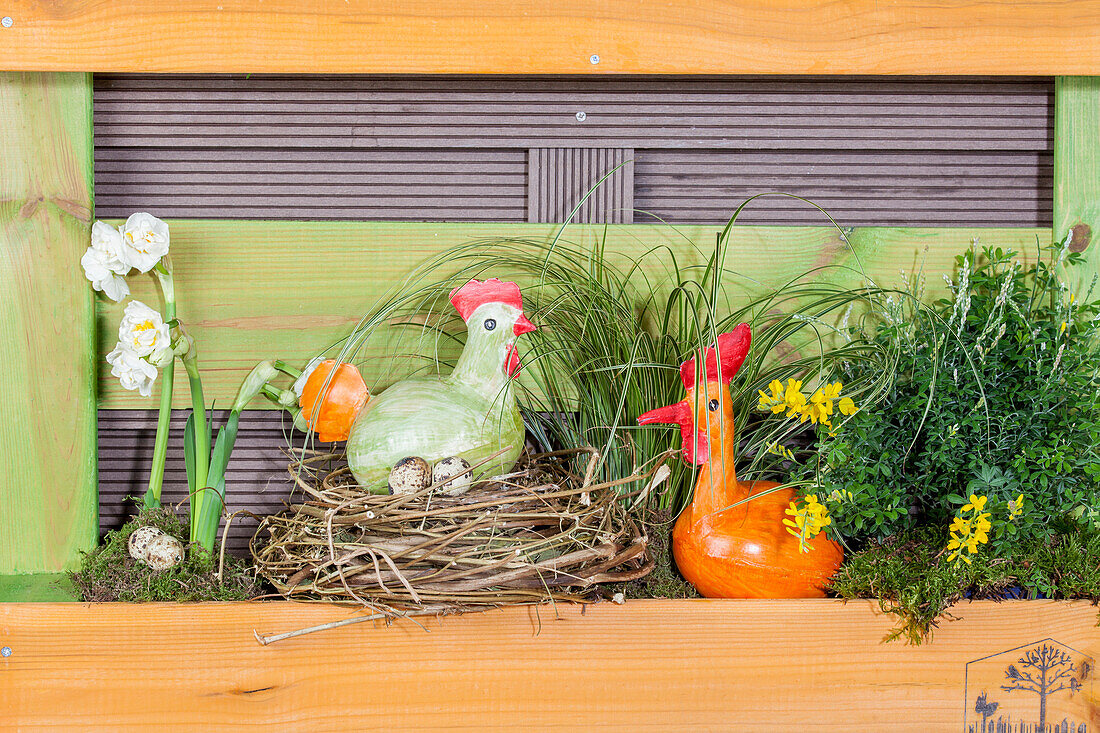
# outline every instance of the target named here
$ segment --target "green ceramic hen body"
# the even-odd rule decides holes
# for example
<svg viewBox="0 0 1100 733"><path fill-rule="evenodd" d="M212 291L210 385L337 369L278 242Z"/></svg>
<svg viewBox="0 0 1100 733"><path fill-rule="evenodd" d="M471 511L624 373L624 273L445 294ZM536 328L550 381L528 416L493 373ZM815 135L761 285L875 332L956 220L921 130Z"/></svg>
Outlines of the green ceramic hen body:
<svg viewBox="0 0 1100 733"><path fill-rule="evenodd" d="M459 456L475 467L496 453L501 452L475 471L475 478L505 473L513 467L523 447L525 431L508 374L508 362L516 337L513 328L520 311L500 303L489 303L478 308L468 320L467 344L452 374L445 377L409 380L396 383L371 399L356 418L347 443L348 464L359 484L377 493L386 493L389 474L396 463L407 456L419 456L432 463L450 456ZM486 321L494 322L492 331L485 328Z"/></svg>

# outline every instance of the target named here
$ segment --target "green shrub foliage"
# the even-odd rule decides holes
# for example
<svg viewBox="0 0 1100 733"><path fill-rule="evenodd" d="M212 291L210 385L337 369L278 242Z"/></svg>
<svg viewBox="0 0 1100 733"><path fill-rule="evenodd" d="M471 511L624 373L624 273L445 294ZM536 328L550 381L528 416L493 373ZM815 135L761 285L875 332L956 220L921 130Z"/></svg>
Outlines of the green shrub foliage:
<svg viewBox="0 0 1100 733"><path fill-rule="evenodd" d="M818 485L830 502L835 532L848 539L884 538L923 524L946 527L972 494L989 497L984 509L993 517L988 548L996 554L1012 543L1040 537L1069 524L1100 526L1100 356L1097 349L1098 303L1091 298L1095 281L1081 293L1072 292L1062 274L1082 265L1082 256L1059 246L1041 250L1035 264L1021 265L1016 252L993 248L973 249L958 257L954 280L947 277L950 296L928 307L919 305L919 286L912 284L909 298L892 299L875 339L898 355L895 380L882 402L859 411L832 435L821 435ZM855 361L844 367L845 382L863 378L864 365Z"/></svg>

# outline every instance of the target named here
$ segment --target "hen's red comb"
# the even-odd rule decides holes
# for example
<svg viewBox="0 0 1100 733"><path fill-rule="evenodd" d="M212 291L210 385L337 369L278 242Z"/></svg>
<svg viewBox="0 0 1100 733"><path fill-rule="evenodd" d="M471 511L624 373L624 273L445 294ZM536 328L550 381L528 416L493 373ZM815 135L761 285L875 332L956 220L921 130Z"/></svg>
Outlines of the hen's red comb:
<svg viewBox="0 0 1100 733"><path fill-rule="evenodd" d="M500 302L523 311L522 299L518 285L514 282L502 281L496 277L483 281L471 280L466 284L451 291L449 299L464 321L481 305L492 302Z"/></svg>
<svg viewBox="0 0 1100 733"><path fill-rule="evenodd" d="M707 347L703 350L705 357L705 377L707 381L720 381L728 385L743 363L747 355L751 341L751 330L747 323L741 323L731 332L720 334L717 338L717 354L714 346ZM695 386L697 370L695 356L681 364L680 373L685 389L690 390Z"/></svg>

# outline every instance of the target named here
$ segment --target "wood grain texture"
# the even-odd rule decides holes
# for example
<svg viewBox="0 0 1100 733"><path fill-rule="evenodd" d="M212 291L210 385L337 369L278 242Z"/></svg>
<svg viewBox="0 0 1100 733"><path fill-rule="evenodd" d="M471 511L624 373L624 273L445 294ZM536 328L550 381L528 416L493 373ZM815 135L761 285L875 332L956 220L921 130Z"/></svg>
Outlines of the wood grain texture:
<svg viewBox="0 0 1100 733"><path fill-rule="evenodd" d="M60 571L74 567L80 551L92 547L96 539L96 412L94 385L95 346L92 291L78 262L88 243L91 214L91 80L88 74L0 73L0 258L0 452L0 574Z"/></svg>
<svg viewBox="0 0 1100 733"><path fill-rule="evenodd" d="M274 358L303 363L344 336L389 288L399 285L418 264L452 246L487 237L551 238L559 227L545 224L401 223L171 220L171 248L180 316L197 341L206 397L223 406L230 403L246 373L261 359ZM1049 241L1049 229L853 229L844 245L837 230L821 227L754 227L735 227L728 256L731 267L749 280L775 286L816 266L831 263L861 268L881 283L897 283L899 270L914 271L923 265L934 288L940 273L951 271L954 256L979 235L982 242L1032 252L1037 237ZM681 267L699 263L714 244L718 226L609 225L606 230L608 252L627 258L663 244L675 251ZM115 344L121 308L100 299L98 305L100 407L143 408L154 406L151 400L123 390L105 367L104 356ZM393 361L385 342L365 347L359 358L368 387L375 391L425 365L413 360ZM575 225L566 229L562 239L581 245L592 245L606 233L603 225ZM131 277L134 297L151 305L158 303L152 277ZM176 407L189 406L186 388L176 391ZM732 287L726 292L734 301L741 292ZM181 366L176 384L185 383ZM659 280L662 273L649 273L650 280Z"/></svg>
<svg viewBox="0 0 1100 733"><path fill-rule="evenodd" d="M78 600L80 596L73 583L69 573L44 573L42 574L12 575L0 575L0 603L19 602L64 602Z"/></svg>
<svg viewBox="0 0 1100 733"><path fill-rule="evenodd" d="M1055 100L1055 170L1053 233L1055 240L1060 241L1071 231L1070 249L1085 253L1090 266L1078 279L1078 287L1089 287L1093 277L1100 274L1100 76L1087 77L1059 77L1056 81Z"/></svg>
<svg viewBox="0 0 1100 733"><path fill-rule="evenodd" d="M13 653L0 661L0 719L8 728L43 730L179 730L228 731L267 726L282 731L355 730L623 730L854 731L962 731L969 662L1049 637L1097 659L1100 651L1095 607L1086 602L982 602L960 605L932 643L917 647L882 642L892 623L870 602L813 601L630 601L625 605L518 608L390 625L368 622L260 646L253 637L349 618L356 612L332 606L279 603L182 605L0 604L0 639ZM1089 676L1079 694L1052 698L1052 718L1097 721L1100 686Z"/></svg>
<svg viewBox="0 0 1100 733"><path fill-rule="evenodd" d="M831 0L701 0L670 3L647 0L448 0L347 0L335 3L270 0L259 6L246 0L133 0L123 3L76 0L63 3L11 0L2 11L14 20L10 28L0 28L0 69L176 72L423 73L970 74L1091 74L1100 68L1100 3L1095 0L949 0L945 2Z"/></svg>

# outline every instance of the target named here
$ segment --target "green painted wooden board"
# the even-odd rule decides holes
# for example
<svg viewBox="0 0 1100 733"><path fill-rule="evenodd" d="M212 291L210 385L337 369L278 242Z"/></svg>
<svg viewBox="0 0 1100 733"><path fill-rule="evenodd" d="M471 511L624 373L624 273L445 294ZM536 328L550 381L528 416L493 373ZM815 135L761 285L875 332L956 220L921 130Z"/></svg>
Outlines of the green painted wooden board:
<svg viewBox="0 0 1100 733"><path fill-rule="evenodd" d="M0 575L0 602L62 602L79 600L79 594L72 582L70 575L66 573L52 574L13 575Z"/></svg>
<svg viewBox="0 0 1100 733"><path fill-rule="evenodd" d="M1084 252L1090 264L1090 271L1078 285L1087 287L1093 275L1100 274L1100 77L1057 77L1055 92L1055 176L1053 236L1060 241L1072 230L1071 249Z"/></svg>
<svg viewBox="0 0 1100 733"><path fill-rule="evenodd" d="M0 73L0 375L0 546L0 574L60 571L76 565L80 551L94 545L97 536L95 356L93 298L78 261L87 245L92 206L91 77L86 74Z"/></svg>
<svg viewBox="0 0 1100 733"><path fill-rule="evenodd" d="M315 222L267 221L179 221L170 221L179 314L197 339L207 398L227 407L247 371L261 359L276 357L299 363L346 335L386 290L398 284L422 261L452 246L487 237L517 237L545 240L557 233L557 226L542 224ZM817 265L836 263L860 266L881 284L898 283L900 271L924 267L934 288L941 273L950 271L954 256L978 236L982 242L1033 252L1037 241L1049 242L1049 229L854 229L848 235L849 247L835 229L824 227L738 227L733 232L727 265L746 276L745 283L779 284ZM681 266L702 262L721 228L712 226L615 225L605 228L609 251L631 258L653 247L667 246L675 252ZM124 391L105 367L103 356L115 345L120 307L103 300L98 301L100 406L108 408L155 407L155 400ZM382 387L407 374L417 363L392 361L383 344L365 349L363 371L369 387ZM605 234L604 226L570 226L562 237L574 243L592 245ZM152 305L158 302L151 277L134 277L131 284L135 297ZM185 386L176 391L175 406L189 407ZM184 374L178 373L176 385L186 385ZM650 280L665 274L649 272Z"/></svg>

